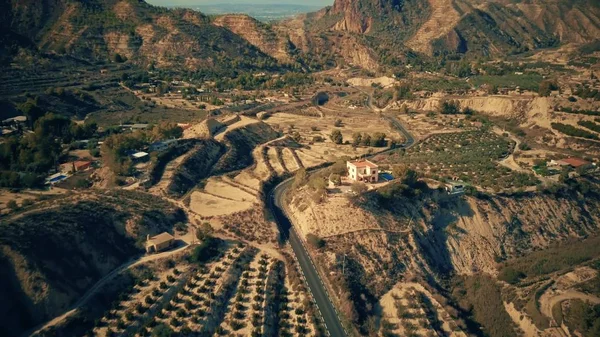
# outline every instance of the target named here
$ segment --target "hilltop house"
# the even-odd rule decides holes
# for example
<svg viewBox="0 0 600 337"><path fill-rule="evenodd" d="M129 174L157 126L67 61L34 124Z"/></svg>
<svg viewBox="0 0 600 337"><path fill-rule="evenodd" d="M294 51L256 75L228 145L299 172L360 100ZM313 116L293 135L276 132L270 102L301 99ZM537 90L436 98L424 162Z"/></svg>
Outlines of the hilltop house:
<svg viewBox="0 0 600 337"><path fill-rule="evenodd" d="M356 181L370 182L374 183L379 181L379 170L377 165L372 162L368 160L358 160L354 161L347 161L348 176L351 180Z"/></svg>
<svg viewBox="0 0 600 337"><path fill-rule="evenodd" d="M157 252L164 250L168 248L172 245L174 241L174 237L170 234L166 232L157 235L153 237L147 236L146 246L146 250L148 253Z"/></svg>

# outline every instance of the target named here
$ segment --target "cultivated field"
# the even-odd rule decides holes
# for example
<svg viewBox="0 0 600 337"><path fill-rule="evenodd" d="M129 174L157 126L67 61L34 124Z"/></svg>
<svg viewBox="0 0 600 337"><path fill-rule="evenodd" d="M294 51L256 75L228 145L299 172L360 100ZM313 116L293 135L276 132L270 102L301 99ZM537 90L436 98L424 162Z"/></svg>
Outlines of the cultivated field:
<svg viewBox="0 0 600 337"><path fill-rule="evenodd" d="M408 150L398 150L383 155L379 155L374 158L376 162L390 165L403 164L427 176L437 180L444 179L459 179L473 185L488 189L524 188L528 186L533 186L538 182L536 178L529 174L520 172L515 172L506 167L498 165L498 161L508 157L516 144L508 138L488 131L478 130L455 133L434 134Z"/></svg>
<svg viewBox="0 0 600 337"><path fill-rule="evenodd" d="M155 335L158 331L178 333L184 335L213 336L259 336L275 334L281 336L315 336L317 329L309 314L312 310L312 304L306 296L305 288L292 290L290 277L287 273L284 262L266 253L240 243L231 244L214 259L205 263L195 264L180 263L165 270L158 270L146 272L133 288L123 294L111 309L107 311L103 317L97 321L93 333L98 336L129 335L142 336ZM287 269L295 269L294 264L288 264ZM292 276L296 278L296 272L292 270Z"/></svg>

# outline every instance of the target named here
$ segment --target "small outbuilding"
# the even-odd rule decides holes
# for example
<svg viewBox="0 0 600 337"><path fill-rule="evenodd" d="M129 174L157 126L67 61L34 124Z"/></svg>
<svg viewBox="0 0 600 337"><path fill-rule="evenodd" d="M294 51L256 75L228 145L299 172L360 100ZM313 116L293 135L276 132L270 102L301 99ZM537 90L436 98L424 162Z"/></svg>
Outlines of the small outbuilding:
<svg viewBox="0 0 600 337"><path fill-rule="evenodd" d="M461 194L465 192L465 185L463 182L459 181L452 181L445 184L444 183L444 188L448 194L452 195Z"/></svg>
<svg viewBox="0 0 600 337"><path fill-rule="evenodd" d="M166 232L162 233L152 237L151 238L148 234L146 244L146 249L147 253L154 253L162 251L172 246L174 242L174 237L170 234Z"/></svg>
<svg viewBox="0 0 600 337"><path fill-rule="evenodd" d="M149 158L149 154L146 152L145 152L139 151L141 152L136 152L132 154L131 155L131 159L135 162L143 162L148 160Z"/></svg>

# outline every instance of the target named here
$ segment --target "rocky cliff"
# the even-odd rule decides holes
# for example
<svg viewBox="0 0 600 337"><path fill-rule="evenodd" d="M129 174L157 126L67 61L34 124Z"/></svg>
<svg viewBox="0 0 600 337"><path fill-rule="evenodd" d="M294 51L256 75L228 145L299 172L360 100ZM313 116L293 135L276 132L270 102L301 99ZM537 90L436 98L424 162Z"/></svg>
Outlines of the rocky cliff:
<svg viewBox="0 0 600 337"><path fill-rule="evenodd" d="M397 57L406 56L406 51L401 47L408 47L414 51L431 56L458 54L496 56L554 46L559 44L591 42L600 35L600 6L597 1L589 0L574 1L562 0L535 0L531 1L501 0L492 1L470 0L336 0L332 6L316 14L306 17L306 29L319 32L338 31L369 37L361 43L374 50L378 56Z"/></svg>
<svg viewBox="0 0 600 337"><path fill-rule="evenodd" d="M273 57L282 62L288 63L292 61L292 57L291 52L296 48L285 34L281 34L276 31L269 25L262 23L251 17L246 15L237 15L231 14L218 17L213 21L214 25L227 28L234 33L240 36L264 53Z"/></svg>
<svg viewBox="0 0 600 337"><path fill-rule="evenodd" d="M365 197L348 199L343 196L330 196L326 202L315 204L308 195L296 193L290 205L290 209L294 222L305 236L311 233L324 238L326 242L326 253L335 272L336 259L343 253L356 261L367 274L387 276L371 278L369 286L375 294L381 295L392 285L408 274L421 274L435 277L456 274L470 274L481 271L492 274L496 274L496 266L499 261L520 256L535 250L543 249L556 242L572 238L581 238L600 233L600 195L585 187L581 190L566 188L557 192L540 192L510 196L450 196L443 192L435 190L425 190L416 197L401 197L390 200L382 198L377 192L369 192ZM590 186L584 181L581 186Z"/></svg>

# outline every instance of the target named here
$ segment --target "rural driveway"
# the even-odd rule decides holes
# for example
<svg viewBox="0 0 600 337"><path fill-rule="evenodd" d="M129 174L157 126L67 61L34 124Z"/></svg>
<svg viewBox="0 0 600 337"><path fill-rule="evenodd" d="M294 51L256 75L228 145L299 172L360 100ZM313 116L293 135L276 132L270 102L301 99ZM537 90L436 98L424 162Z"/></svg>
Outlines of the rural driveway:
<svg viewBox="0 0 600 337"><path fill-rule="evenodd" d="M540 297L540 312L550 319L554 319L552 312L552 308L556 305L566 300L570 300L577 299L594 304L600 304L600 298L571 289L567 290L567 291L554 296L545 294Z"/></svg>

